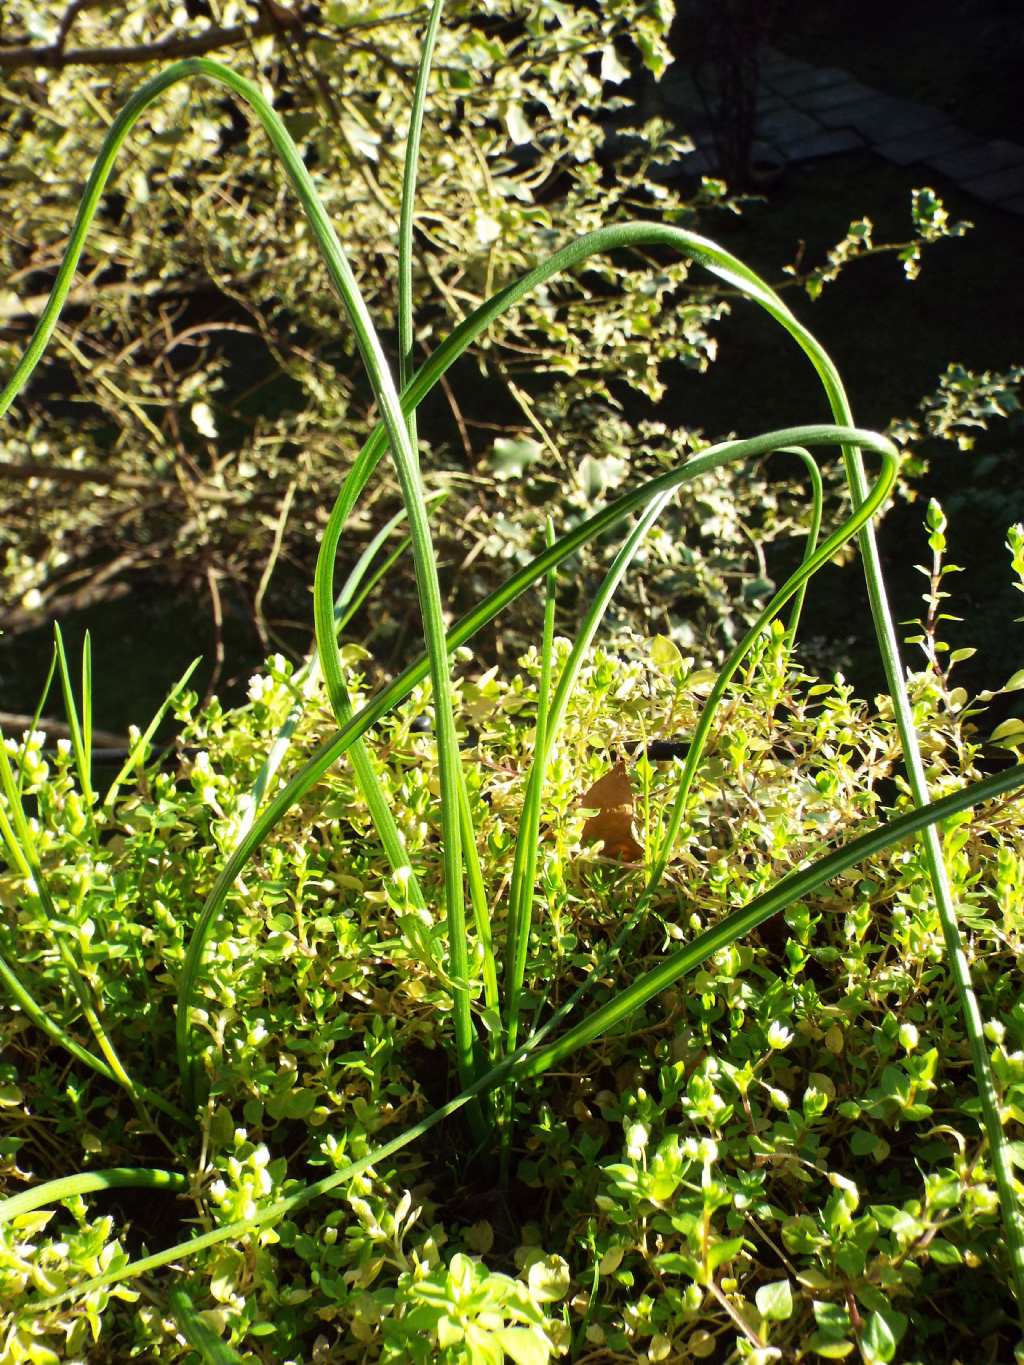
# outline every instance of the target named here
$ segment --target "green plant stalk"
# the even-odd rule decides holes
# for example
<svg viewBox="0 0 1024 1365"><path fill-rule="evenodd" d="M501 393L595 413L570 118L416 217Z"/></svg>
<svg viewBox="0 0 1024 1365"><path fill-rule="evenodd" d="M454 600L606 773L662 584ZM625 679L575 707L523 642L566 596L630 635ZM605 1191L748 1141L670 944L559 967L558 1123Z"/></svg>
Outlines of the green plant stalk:
<svg viewBox="0 0 1024 1365"><path fill-rule="evenodd" d="M107 1063L82 1046L41 1008L4 956L0 955L0 977L11 999L34 1025L63 1047L74 1057L108 1081L117 1083L117 1078ZM4 814L0 811L0 831L6 844L9 838L9 827Z"/></svg>
<svg viewBox="0 0 1024 1365"><path fill-rule="evenodd" d="M524 815L516 845L510 892L505 963L506 1051L511 1054L516 1047L535 887L540 804L544 780L554 744L587 650L628 567L653 525L673 494L666 492L654 498L618 552L585 614L579 631L556 687L544 725L543 743L538 742L529 774L524 802Z"/></svg>
<svg viewBox="0 0 1024 1365"><path fill-rule="evenodd" d="M83 695L83 724L80 724L70 676L70 672L59 625L55 624L54 628L56 657L70 736L84 804L86 817L95 840L94 796L91 783L91 695ZM86 683L91 684L91 668L88 662L91 654L88 632L83 642L83 690Z"/></svg>
<svg viewBox="0 0 1024 1365"><path fill-rule="evenodd" d="M879 507L895 482L898 466L898 455L893 451L881 452L884 463L882 474L848 520L808 555L790 578L773 596L721 666L698 721L685 759L676 797L659 844L659 852L640 903L646 905L664 875L683 821L695 777L703 758L711 728L718 708L736 672L762 632L790 598L803 591L809 578L835 555Z"/></svg>
<svg viewBox="0 0 1024 1365"><path fill-rule="evenodd" d="M857 511L819 547L815 544L821 515L812 516L812 525L801 564L772 598L723 664L696 726L667 824L659 842L659 850L642 891L632 909L594 971L599 974L606 971L645 914L666 870L681 826L693 780L699 766L716 712L736 671L761 634L791 598L797 605L787 631L787 647L807 582L853 535L866 517L873 516L890 491L897 475L898 455L893 446L887 451L880 445L875 452L882 456L883 466L880 476ZM811 481L816 503L821 485L817 464L802 447L787 447L788 452L806 456L817 477ZM570 1008L580 996L575 991L565 1003Z"/></svg>
<svg viewBox="0 0 1024 1365"><path fill-rule="evenodd" d="M359 738L348 751L356 780L393 873L403 873L406 894L415 909L429 912L426 899L411 863L388 800L364 742ZM329 699L337 722L342 727L353 718L353 710L341 669L335 634L337 628L332 605L330 626L324 619L322 601L315 604L319 658ZM468 801L465 795L465 776L458 762L455 773L457 788L457 813L468 865L471 870L469 885L473 912L479 934L481 924L487 924L486 902L483 892ZM452 1004L458 1018L458 1000L468 997L469 959L464 927L458 950L451 950ZM476 1105L467 1112L476 1137L482 1141L486 1131L483 1115ZM470 1048L475 1049L474 1035L470 1034ZM321 643L329 631L330 644ZM254 816L255 807L250 807L249 820Z"/></svg>
<svg viewBox="0 0 1024 1365"><path fill-rule="evenodd" d="M92 721L93 717L92 674L92 654L90 633L87 629L84 634L82 649L82 673L81 677L82 697L82 745L86 770L87 788L90 795L90 808L92 803Z"/></svg>
<svg viewBox="0 0 1024 1365"><path fill-rule="evenodd" d="M422 44L404 157L398 244L398 275L399 389L405 389L413 368L414 336L412 292L413 231L419 154L430 72L444 0L433 0ZM447 764L454 776L446 787L444 761L441 766L442 830L456 828L464 852L470 898L477 934L483 948L485 1005L494 1020L499 1007L488 911L467 789L452 722L451 741L443 740L438 726L438 750L447 745ZM457 946L450 935L457 926L453 915L454 877L458 877L460 899L463 859L459 841L451 847L445 838L445 888L449 933L449 962L451 974L464 982L468 976L468 951L463 940ZM463 1081L477 1070L475 1056L466 1056L466 1043L457 1025L464 1009L468 1018L468 991L458 990L453 1000L456 1022L457 1063ZM418 443L415 407L404 411L410 448L418 465ZM470 1122L478 1141L486 1137L487 1126L478 1104L469 1109ZM409 890L426 906L415 875L409 867ZM489 1032L488 1053L492 1052L494 1029ZM443 621L441 651L444 656ZM475 1054L475 1040L468 1045Z"/></svg>
<svg viewBox="0 0 1024 1365"><path fill-rule="evenodd" d="M189 1181L184 1175L160 1169L138 1168L110 1168L79 1173L57 1179L29 1189L0 1201L0 1226L26 1213L79 1195L119 1188L157 1189L183 1193L189 1189Z"/></svg>
<svg viewBox="0 0 1024 1365"><path fill-rule="evenodd" d="M427 910L426 900L414 871L410 866L407 852L379 778L364 742L360 739L352 747L349 754L357 784L367 805L370 816L393 872L403 871L406 876L406 888L412 903L417 909ZM353 710L342 672L336 641L338 627L336 610L333 601L330 605L330 624L317 616L317 635L316 658L323 675L331 707L339 726L343 726L352 718ZM325 645L323 637L329 637L330 643ZM254 806L250 811L250 820L254 812ZM322 616L322 603L319 609Z"/></svg>
<svg viewBox="0 0 1024 1365"><path fill-rule="evenodd" d="M102 806L108 810L112 808L121 784L125 781L134 767L144 765L144 758L147 747L169 708L181 693L201 661L201 656L197 656L190 664L168 693L164 701L154 715L146 729L131 747L129 754L110 786L103 800Z"/></svg>
<svg viewBox="0 0 1024 1365"><path fill-rule="evenodd" d="M514 969L513 957L521 938L529 939L529 922L534 892L543 785L550 752L548 742L553 665L557 575L552 568L545 576L545 596L533 761L528 781L516 844L509 893L509 918L505 967ZM552 518L548 515L545 522L545 544L549 550L556 543ZM507 1025L509 1045L515 1048L517 1027L511 1010ZM539 765L541 769L537 782L533 782L533 774ZM514 1014L518 1016L520 1001L516 999ZM524 846L529 856L520 853Z"/></svg>
<svg viewBox="0 0 1024 1365"><path fill-rule="evenodd" d="M1008 1140L1003 1128L998 1097L984 1033L984 1024L963 945L939 833L931 824L923 829L922 844L942 930L948 968L952 977L964 1023L1003 1222L1019 1319L1024 1329L1024 1216ZM902 667L896 634L873 527L866 522L858 539L876 635L914 801L920 806L928 805L930 792ZM852 411L836 368L829 362L822 376L836 422L853 425ZM855 508L866 495L866 477L861 451L855 443L842 448L848 484Z"/></svg>
<svg viewBox="0 0 1024 1365"><path fill-rule="evenodd" d="M431 65L443 8L444 0L433 0L423 40L412 104L404 158L400 211L398 254L398 282L399 386L404 390L412 374L414 342L412 287L413 231L419 154ZM415 447L417 443L415 408L407 413L407 427L411 444Z"/></svg>
<svg viewBox="0 0 1024 1365"><path fill-rule="evenodd" d="M447 646L450 651L467 642L515 598L588 541L606 532L657 496L732 461L756 458L793 443L812 447L852 439L879 454L892 449L887 440L867 431L821 425L796 428L714 446L677 468L651 480L613 502L570 531L528 565L519 570L448 631ZM247 862L283 816L347 750L352 743L405 698L428 676L428 661L422 657L373 697L348 724L329 738L267 806L229 856L203 906L189 942L179 984L177 1025L179 1060L183 1075L191 1065L191 1011L197 989L205 945L231 888ZM344 509L359 481L346 482L337 506ZM322 545L318 573L333 556L333 546L325 556Z"/></svg>
<svg viewBox="0 0 1024 1365"><path fill-rule="evenodd" d="M836 418L849 423L851 411L837 373L827 353L793 316L777 294L744 265L697 235L665 226L625 224L582 237L488 301L452 333L449 363L466 345L474 327L481 328L540 281L581 261L593 251L640 244L681 246L721 278L761 304L797 340L820 376ZM332 235L324 213L316 201L303 167L289 162L290 140L254 87L225 68L204 59L192 59L169 68L137 92L110 129L81 202L69 247L48 303L23 358L0 397L0 413L4 412L41 357L67 295L89 224L122 141L145 107L175 81L199 74L224 83L251 102L292 175L318 238ZM939 842L933 831L925 836L925 850L943 928L949 961L965 1020L1009 1243L1018 1302L1024 1309L1024 1229L983 1036L981 1018L962 947ZM871 604L915 800L927 797L927 786L899 662L898 649L872 532L867 528L860 537ZM438 601L432 601L424 620L432 672L438 670ZM846 453L848 478L854 498L861 496L865 482L859 449L851 444ZM394 392L390 388L381 407L397 458L409 450L395 434ZM450 830L453 782L443 781L442 825ZM458 1022L460 1068L468 1066L466 1028ZM371 384L378 375L378 356L371 344ZM418 562L424 558L422 540L413 543ZM368 479L373 462L365 461L360 472ZM442 763L442 771L451 766L451 750ZM363 350L363 335L357 325L357 337ZM451 891L454 878L448 877L446 891Z"/></svg>
<svg viewBox="0 0 1024 1365"><path fill-rule="evenodd" d="M529 835L517 841L512 887L521 889L518 903L510 896L509 938L517 936L508 956L507 1007L509 1012L507 1050L514 1051L521 993L527 954L536 859L536 829L539 822L540 794L555 735L562 721L587 650L624 572L670 495L658 497L618 554L589 608L561 676L545 727L544 745L536 755L529 777L525 804L537 820L523 823ZM813 473L811 480L814 509L802 565L777 592L726 661L702 713L687 759L669 828L661 842L661 852L638 903L628 919L634 925L642 915L662 877L679 830L692 779L698 767L715 713L733 675L763 630L791 597L796 602L787 636L794 630L809 578L851 538L860 522L859 517L849 518L820 549L816 547L821 518L821 477L816 462L803 447L783 447L787 452L798 454ZM882 452L883 473L860 510L865 516L873 515L894 484L899 460L894 447Z"/></svg>
<svg viewBox="0 0 1024 1365"><path fill-rule="evenodd" d="M278 732L249 794L249 813L242 825L242 833L249 828L273 778L289 750L294 733L322 674L319 652L315 640L311 651L293 679L296 701ZM377 583L410 545L407 537L388 556L380 567L367 577L371 563L393 530L406 519L403 507L374 536L364 549L346 579L334 604L334 631L336 636L345 626ZM430 495L428 501L443 501L447 495L439 492Z"/></svg>
<svg viewBox="0 0 1024 1365"><path fill-rule="evenodd" d="M65 1302L169 1265L227 1240L240 1240L274 1223L394 1155L470 1102L475 1097L508 1081L538 1076L619 1023L714 954L850 868L930 826L986 800L996 799L1024 785L1023 763L957 791L925 807L919 807L875 829L792 874L673 953L574 1028L542 1047L545 1037L564 1013L564 1007L530 1040L440 1108L403 1133L332 1174L291 1193L249 1218L212 1230L27 1305L29 1311L42 1312ZM48 1186L42 1186L40 1204L49 1203ZM585 985L594 985L599 977L592 973Z"/></svg>
<svg viewBox="0 0 1024 1365"><path fill-rule="evenodd" d="M403 388L410 373L413 349L412 287L412 238L417 168L430 66L444 0L434 0L423 41L405 154L399 232L399 382ZM410 864L389 804L365 747L361 741L353 745L350 756L357 781L393 872L405 871L407 892L415 908L426 910L427 904L418 880ZM354 713L344 683L336 650L333 646L322 653L323 671L332 708L339 725L344 725ZM415 453L417 440L414 410L405 415L410 445ZM472 827L464 828L469 809L460 793L460 815L464 841L472 836ZM325 623L320 624L318 641L326 635ZM479 907L474 904L475 916L479 920ZM337 633L338 625L332 621L332 632Z"/></svg>
<svg viewBox="0 0 1024 1365"><path fill-rule="evenodd" d="M812 499L810 522L805 542L804 559L809 558L815 551L820 533L823 511L823 485L820 471L817 463L807 450L801 447L784 447L779 453L792 454L799 458L807 470L811 487ZM789 621L786 631L786 649L791 653L793 649L808 585L804 583L794 598Z"/></svg>
<svg viewBox="0 0 1024 1365"><path fill-rule="evenodd" d="M181 1333L185 1340L198 1354L204 1365L244 1365L243 1359L234 1348L224 1341L196 1309L189 1295L184 1289L177 1287L168 1292L168 1304Z"/></svg>
<svg viewBox="0 0 1024 1365"><path fill-rule="evenodd" d="M500 1000L487 894L475 836L465 771L461 769L459 792L467 881L476 932L482 951L481 973L483 982L486 1017L486 1048L488 1059L493 1062L501 1055L500 1036Z"/></svg>
<svg viewBox="0 0 1024 1365"><path fill-rule="evenodd" d="M450 976L463 983L469 974L465 925L457 770L460 762L452 707L440 589L417 459L387 362L350 265L295 144L259 89L236 72L207 58L191 58L174 64L149 81L129 100L108 131L79 206L69 245L55 285L25 354L0 399L1 414L39 360L64 302L84 243L85 234L122 143L144 110L174 83L199 77L227 87L248 104L259 118L285 168L318 241L332 284L348 314L361 358L384 421L409 521L422 622L434 696L441 796L441 834L446 853L444 873L444 902L449 934ZM456 1061L464 1084L474 1071L474 1034L467 989L456 988L453 1001ZM185 1083L194 1099L195 1081L191 1066Z"/></svg>

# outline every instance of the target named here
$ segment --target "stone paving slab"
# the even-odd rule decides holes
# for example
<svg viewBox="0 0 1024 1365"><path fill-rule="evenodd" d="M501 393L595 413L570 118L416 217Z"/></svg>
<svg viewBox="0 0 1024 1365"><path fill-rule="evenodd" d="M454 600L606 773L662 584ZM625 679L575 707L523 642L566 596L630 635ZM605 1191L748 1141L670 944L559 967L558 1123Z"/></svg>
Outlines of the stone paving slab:
<svg viewBox="0 0 1024 1365"><path fill-rule="evenodd" d="M874 149L892 164L906 166L920 162L928 162L929 158L945 156L955 151L978 145L982 140L950 122L921 130L902 137L877 143Z"/></svg>
<svg viewBox="0 0 1024 1365"><path fill-rule="evenodd" d="M822 87L798 94L793 99L800 109L817 115L822 111L845 105L849 105L865 100L877 98L878 92L850 77L846 77Z"/></svg>
<svg viewBox="0 0 1024 1365"><path fill-rule="evenodd" d="M925 158L926 165L965 185L968 180L1024 163L1024 147L1002 140L996 140Z"/></svg>
<svg viewBox="0 0 1024 1365"><path fill-rule="evenodd" d="M947 121L946 116L926 106L876 93L872 97L850 104L819 111L818 116L822 123L830 127L853 127L872 142L892 140L926 128L940 126Z"/></svg>
<svg viewBox="0 0 1024 1365"><path fill-rule="evenodd" d="M962 189L986 202L997 204L1024 193L1024 161L1022 164L993 171L986 174L961 181Z"/></svg>
<svg viewBox="0 0 1024 1365"><path fill-rule="evenodd" d="M814 69L810 64L788 56L776 49L766 45L761 50L759 62L762 78L766 82L799 72L804 72Z"/></svg>
<svg viewBox="0 0 1024 1365"><path fill-rule="evenodd" d="M792 99L820 90L829 88L849 79L844 72L833 68L818 68L809 66L802 70L797 70L773 76L762 76L764 84L773 91L787 96Z"/></svg>
<svg viewBox="0 0 1024 1365"><path fill-rule="evenodd" d="M766 115L758 120L757 131L759 136L773 143L792 142L812 137L822 132L821 125L810 115L790 106Z"/></svg>
<svg viewBox="0 0 1024 1365"><path fill-rule="evenodd" d="M779 110L792 107L789 100L783 96L768 92L764 92L759 95L757 103L757 112L759 117L763 115L779 111Z"/></svg>
<svg viewBox="0 0 1024 1365"><path fill-rule="evenodd" d="M1007 211L1024 216L1024 146L1004 140L986 141L952 123L947 114L929 106L881 93L836 68L819 68L767 46L761 52L761 79L757 106L760 159L796 162L869 147L894 165L906 166L919 164L952 179L967 192ZM701 142L701 149L678 164L677 176L715 173L715 155L707 135L707 121L695 83L684 72L662 83L662 105L685 115L689 132Z"/></svg>
<svg viewBox="0 0 1024 1365"><path fill-rule="evenodd" d="M866 145L862 135L851 129L841 129L827 130L822 129L812 136L789 142L775 144L785 160L793 162L818 158L861 149Z"/></svg>

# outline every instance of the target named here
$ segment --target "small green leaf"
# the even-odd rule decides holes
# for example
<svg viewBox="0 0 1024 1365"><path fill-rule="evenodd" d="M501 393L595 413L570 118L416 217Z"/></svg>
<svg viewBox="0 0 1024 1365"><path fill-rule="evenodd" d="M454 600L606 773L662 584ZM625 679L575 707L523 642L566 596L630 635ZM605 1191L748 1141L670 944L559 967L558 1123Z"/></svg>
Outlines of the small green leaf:
<svg viewBox="0 0 1024 1365"><path fill-rule="evenodd" d="M990 742L1001 744L1007 747L1014 747L1024 742L1024 719L1016 717L1011 717L997 726L990 736Z"/></svg>
<svg viewBox="0 0 1024 1365"><path fill-rule="evenodd" d="M788 1278L761 1286L757 1291L755 1297L756 1307L763 1318L770 1320L783 1321L789 1318L793 1311L793 1300L791 1284Z"/></svg>
<svg viewBox="0 0 1024 1365"><path fill-rule="evenodd" d="M667 677L673 676L683 665L683 657L677 646L668 636L658 635L653 638L650 651L652 663L659 673Z"/></svg>
<svg viewBox="0 0 1024 1365"><path fill-rule="evenodd" d="M871 1155L877 1147L879 1140L876 1134L868 1130L860 1128L855 1128L850 1132L849 1141L851 1152L856 1156L862 1156Z"/></svg>
<svg viewBox="0 0 1024 1365"><path fill-rule="evenodd" d="M904 1315L891 1309L880 1310L871 1313L861 1338L861 1350L867 1365L886 1365L894 1359L897 1346L906 1329L908 1320Z"/></svg>
<svg viewBox="0 0 1024 1365"><path fill-rule="evenodd" d="M698 1262L691 1256L675 1252L666 1252L655 1257L655 1264L660 1271L685 1276L693 1280L698 1280L700 1272Z"/></svg>
<svg viewBox="0 0 1024 1365"><path fill-rule="evenodd" d="M316 1104L317 1098L317 1092L310 1089L302 1089L291 1093L288 1097L285 1107L285 1116L290 1119L303 1119L309 1116Z"/></svg>
<svg viewBox="0 0 1024 1365"><path fill-rule="evenodd" d="M808 1343L810 1347L817 1355L827 1359L842 1359L851 1354L854 1349L854 1343L848 1340L834 1338L823 1332L816 1332L811 1337Z"/></svg>
<svg viewBox="0 0 1024 1365"><path fill-rule="evenodd" d="M230 1110L222 1104L217 1106L211 1118L209 1126L209 1139L212 1146L216 1149L228 1146L232 1141L235 1129L234 1122Z"/></svg>
<svg viewBox="0 0 1024 1365"><path fill-rule="evenodd" d="M707 1270L710 1277L720 1266L728 1262L738 1254L742 1248L744 1240L741 1236L722 1241L711 1247L707 1254Z"/></svg>
<svg viewBox="0 0 1024 1365"><path fill-rule="evenodd" d="M561 1256L554 1254L533 1263L528 1270L528 1282L531 1295L534 1301L542 1303L555 1302L562 1299L568 1290L570 1283L570 1271L567 1263Z"/></svg>
<svg viewBox="0 0 1024 1365"><path fill-rule="evenodd" d="M954 1244L942 1238L936 1238L927 1246L928 1254L938 1265L953 1265L962 1264L963 1256L959 1248Z"/></svg>
<svg viewBox="0 0 1024 1365"><path fill-rule="evenodd" d="M540 460L544 447L540 442L528 437L522 437L514 439L501 437L494 441L489 462L496 479L509 479L521 475L526 468Z"/></svg>
<svg viewBox="0 0 1024 1365"><path fill-rule="evenodd" d="M494 1331L492 1335L515 1365L548 1365L550 1358L550 1347L541 1335L528 1328L505 1328Z"/></svg>

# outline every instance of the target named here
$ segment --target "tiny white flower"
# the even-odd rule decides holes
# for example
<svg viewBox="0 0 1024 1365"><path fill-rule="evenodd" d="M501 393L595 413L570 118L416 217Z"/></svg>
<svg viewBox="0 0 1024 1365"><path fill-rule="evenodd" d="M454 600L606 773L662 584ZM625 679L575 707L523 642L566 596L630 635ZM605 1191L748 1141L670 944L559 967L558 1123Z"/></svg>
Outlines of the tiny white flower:
<svg viewBox="0 0 1024 1365"><path fill-rule="evenodd" d="M770 1047L776 1050L783 1050L789 1046L793 1039L793 1033L778 1020L773 1020L767 1029L767 1040Z"/></svg>

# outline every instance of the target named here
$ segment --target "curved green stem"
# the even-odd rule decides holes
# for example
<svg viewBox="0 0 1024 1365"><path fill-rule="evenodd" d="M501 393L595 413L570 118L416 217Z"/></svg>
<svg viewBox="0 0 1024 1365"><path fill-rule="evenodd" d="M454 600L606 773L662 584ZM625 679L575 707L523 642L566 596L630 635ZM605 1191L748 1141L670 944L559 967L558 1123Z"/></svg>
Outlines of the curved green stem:
<svg viewBox="0 0 1024 1365"><path fill-rule="evenodd" d="M458 757L446 667L446 652L439 590L413 445L380 346L342 250L291 139L258 90L237 74L205 58L175 64L138 91L112 125L84 193L63 265L27 351L0 396L0 413L4 412L40 358L66 298L88 227L121 144L146 106L174 82L199 76L225 84L249 103L263 123L294 184L328 263L331 279L346 305L393 451L410 522L429 667L435 693L440 761L442 836L446 847L445 890L453 977L466 978L458 963L465 951L457 765ZM669 226L624 224L579 239L484 304L453 333L445 359L448 364L490 320L551 274L579 263L594 251L657 244L680 247L746 296L754 299L789 332L809 357L823 384L836 422L851 427L852 415L840 378L829 356L780 299L753 271L705 239ZM937 833L929 827L924 834L925 855L942 925L948 959L965 1022L1007 1236L1018 1304L1024 1314L1024 1225L982 1029L982 1022L959 932L951 890ZM860 537L870 604L915 801L927 802L928 789L873 532L865 525ZM472 1026L465 991L456 992L455 1011L458 1064L463 1078L472 1071ZM855 505L866 496L865 471L857 443L844 448L848 482ZM367 456L358 467L364 484L376 460ZM416 377L409 386L409 412L416 407ZM430 361L420 373L430 388Z"/></svg>
<svg viewBox="0 0 1024 1365"><path fill-rule="evenodd" d="M398 279L399 386L404 389L412 373L414 340L412 290L413 229L419 154L430 71L444 0L434 0L424 34L410 117L410 122L404 158L399 230ZM408 413L408 427L411 443L416 444L416 422L414 409Z"/></svg>
<svg viewBox="0 0 1024 1365"><path fill-rule="evenodd" d="M524 813L516 846L509 898L508 943L506 958L507 1052L515 1049L530 930L537 859L537 835L542 787L553 747L586 654L618 584L671 494L661 494L652 503L616 557L594 597L560 677L553 700L545 710L543 727L538 726L537 744L524 799ZM816 461L802 446L785 446L779 450L798 455L811 472L813 513L801 567L781 588L731 654L706 705L688 756L689 778L684 777L676 803L680 816L719 702L742 659L749 653L764 627L791 597L796 603L787 636L793 635L809 577L855 534L858 526L880 506L895 481L898 461L894 449L883 453L883 473L859 513L847 519L819 550L817 540L821 522L822 482ZM662 842L660 855L639 902L628 918L633 926L644 913L666 867L681 822L677 818Z"/></svg>
<svg viewBox="0 0 1024 1365"><path fill-rule="evenodd" d="M144 110L174 83L199 77L228 87L251 107L266 131L294 187L320 247L332 284L348 314L360 355L383 418L409 520L420 607L434 697L441 797L441 832L446 855L444 867L444 902L448 921L451 976L463 984L468 976L457 771L460 762L452 707L441 596L417 460L388 364L348 261L304 163L284 125L255 85L221 64L203 57L177 62L152 79L131 98L109 130L82 199L67 252L53 290L27 351L0 398L2 414L37 362L53 330L83 248L86 232L121 145ZM464 1083L472 1076L474 1065L473 1029L467 988L455 988L453 1006L457 1064ZM185 1081L194 1098L194 1078L190 1069Z"/></svg>
<svg viewBox="0 0 1024 1365"><path fill-rule="evenodd" d="M778 453L795 455L801 460L807 471L811 487L812 502L810 519L805 541L803 557L805 562L814 552L817 545L821 527L823 511L823 482L818 464L806 449L798 446L782 448ZM786 631L786 650L792 652L806 595L807 583L804 582L793 600L793 605Z"/></svg>
<svg viewBox="0 0 1024 1365"><path fill-rule="evenodd" d="M184 1175L160 1169L142 1168L110 1168L80 1173L46 1182L0 1201L0 1226L21 1215L74 1196L117 1188L158 1189L184 1193L189 1187L188 1180Z"/></svg>
<svg viewBox="0 0 1024 1365"><path fill-rule="evenodd" d="M882 456L896 454L887 440L871 432L823 425L795 428L711 447L676 470L663 474L616 500L567 533L511 577L448 631L447 646L450 651L467 642L521 593L589 541L608 531L654 498L731 461L757 458L788 445L833 445L851 439ZM329 738L265 809L228 858L198 918L188 946L179 985L177 1030L180 1066L184 1069L191 1065L191 1011L206 943L233 884L248 860L291 806L298 801L350 746L428 676L428 661L422 657L373 697L350 722ZM352 499L354 485L346 481L342 497Z"/></svg>

